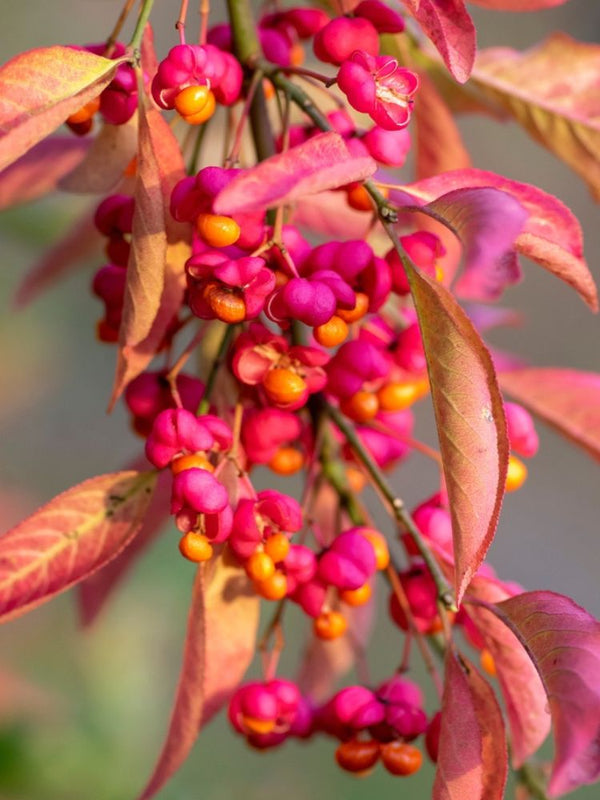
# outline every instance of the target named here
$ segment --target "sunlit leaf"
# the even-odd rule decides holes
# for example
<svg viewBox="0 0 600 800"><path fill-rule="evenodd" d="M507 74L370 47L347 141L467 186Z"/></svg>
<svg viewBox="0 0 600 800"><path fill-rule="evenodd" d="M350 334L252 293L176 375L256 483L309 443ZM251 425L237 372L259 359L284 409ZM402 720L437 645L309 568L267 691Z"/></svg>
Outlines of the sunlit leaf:
<svg viewBox="0 0 600 800"><path fill-rule="evenodd" d="M184 266L191 251L189 242L191 233L188 227L175 222L169 212L170 195L174 185L185 173L180 147L167 122L158 110L149 107L144 100L140 108L139 128L138 172L136 182L131 253L128 265L123 314L120 331L118 359L111 406L115 403L126 385L145 369L156 353L173 318L180 309L185 285Z"/></svg>
<svg viewBox="0 0 600 800"><path fill-rule="evenodd" d="M550 797L558 797L585 784L592 783L600 777L600 687L600 623L568 597L546 591L522 593L496 605L496 611L501 619L507 623L529 652L538 670L547 693L552 716L555 741L555 754L548 792Z"/></svg>
<svg viewBox="0 0 600 800"><path fill-rule="evenodd" d="M545 690L536 669L527 652L513 633L496 617L488 610L476 605L467 605L466 610L475 623L493 659L502 694L504 698L511 735L511 756L514 767L518 768L537 751L549 733L551 721ZM482 576L476 576L469 586L468 595L488 603L498 603L513 595L500 581Z"/></svg>
<svg viewBox="0 0 600 800"><path fill-rule="evenodd" d="M502 800L507 772L507 758L504 726L501 711L492 689L467 660L448 649L446 656L444 688L438 761L432 796L433 800Z"/></svg>
<svg viewBox="0 0 600 800"><path fill-rule="evenodd" d="M90 479L62 493L0 538L0 620L7 621L38 606L87 577L117 555L139 530L151 499L156 473L119 472Z"/></svg>
<svg viewBox="0 0 600 800"><path fill-rule="evenodd" d="M470 580L483 560L494 536L504 492L509 449L502 401L490 355L471 322L449 292L437 282L408 265L408 276L419 320L427 361L439 441L452 518L455 561L455 585L458 603Z"/></svg>
<svg viewBox="0 0 600 800"><path fill-rule="evenodd" d="M527 368L501 373L499 377L503 390L570 440L584 449L595 459L600 460L600 374L567 369L551 368Z"/></svg>
<svg viewBox="0 0 600 800"><path fill-rule="evenodd" d="M598 92L597 76L600 69L600 45L578 42L563 33L555 33L545 41L525 52L503 47L483 50L478 56L471 80L482 98L502 109L516 120L536 140L564 161L586 181L596 199L600 199L600 96Z"/></svg>
<svg viewBox="0 0 600 800"><path fill-rule="evenodd" d="M195 579L188 621L182 668L167 736L153 774L138 800L145 800L155 795L185 761L201 729L227 702L239 684L253 656L259 616L259 598L241 567L230 562L228 554L219 556L216 562L200 566Z"/></svg>
<svg viewBox="0 0 600 800"><path fill-rule="evenodd" d="M299 198L339 187L352 182L360 181L372 175L377 167L376 162L368 156L355 157L351 155L341 135L332 131L312 137L308 141L267 159L233 179L215 198L213 206L216 213L232 214L258 210L291 203Z"/></svg>
<svg viewBox="0 0 600 800"><path fill-rule="evenodd" d="M472 69L476 50L476 32L471 18L466 9L464 0L402 0L403 4L415 18L425 33L435 45L448 69L455 79L461 83L468 79Z"/></svg>
<svg viewBox="0 0 600 800"><path fill-rule="evenodd" d="M137 116L135 115L123 125L110 125L105 123L98 134L93 140L86 157L59 182L60 189L75 193L107 194L113 191L123 178L124 172L137 151Z"/></svg>
<svg viewBox="0 0 600 800"><path fill-rule="evenodd" d="M5 64L0 70L0 170L6 167L61 125L68 117L100 94L112 79L120 60L111 60L80 49L58 46L32 50L17 56Z"/></svg>
<svg viewBox="0 0 600 800"><path fill-rule="evenodd" d="M0 173L0 210L37 199L56 189L61 178L70 172L82 161L90 146L90 139L56 136L38 143L24 155Z"/></svg>

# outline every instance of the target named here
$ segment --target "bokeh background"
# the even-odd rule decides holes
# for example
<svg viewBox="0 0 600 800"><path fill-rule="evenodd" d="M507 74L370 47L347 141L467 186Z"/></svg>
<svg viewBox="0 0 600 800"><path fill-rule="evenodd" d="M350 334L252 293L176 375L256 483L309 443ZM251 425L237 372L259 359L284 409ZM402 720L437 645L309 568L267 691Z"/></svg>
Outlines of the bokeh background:
<svg viewBox="0 0 600 800"><path fill-rule="evenodd" d="M79 632L73 599L67 595L0 629L0 800L133 800L148 776L163 738L176 682L193 570L174 554L174 538L166 533L140 562L92 631ZM119 468L140 450L120 408L109 418L105 411L114 365L114 349L96 344L92 328L100 310L88 287L100 255L23 311L15 312L11 303L21 276L89 200L55 196L0 215L3 268L0 275L2 377L0 381L0 528L4 530L57 493L87 477ZM599 466L540 425L542 444L524 491L508 497L490 558L501 577L516 580L528 588L549 588L569 595L598 616L600 612ZM367 780L354 780L334 767L332 741L292 744L268 755L252 754L220 718L205 731L181 773L158 795L159 800L225 800L242 794L248 800L285 795L288 800L328 797L361 798L427 798L432 772L402 782L377 769ZM494 333L494 344L515 350L536 364L600 370L600 324L571 290L535 265L525 265L525 283L506 294L506 303L527 317L523 328ZM580 180L515 126L472 116L460 122L476 166L535 184L561 198L582 221L590 269L600 278L598 209ZM99 41L107 36L121 4L112 0L29 0L25 3L2 3L2 61L28 48L60 43ZM537 14L499 14L471 8L479 30L479 45L530 46L555 29L588 41L600 40L600 4L573 0L562 7ZM410 506L435 490L435 474L415 456L393 478ZM374 681L383 679L398 661L398 647L384 621L384 598L380 598L381 622L376 628L370 653ZM173 26L180 3L158 0L153 18L160 57L175 41ZM576 800L597 798L597 787L574 793ZM291 665L300 645L292 645L282 666ZM305 629L297 615L291 614L300 640ZM422 423L423 436L431 438L430 419ZM222 14L224 3L212 3L217 14Z"/></svg>

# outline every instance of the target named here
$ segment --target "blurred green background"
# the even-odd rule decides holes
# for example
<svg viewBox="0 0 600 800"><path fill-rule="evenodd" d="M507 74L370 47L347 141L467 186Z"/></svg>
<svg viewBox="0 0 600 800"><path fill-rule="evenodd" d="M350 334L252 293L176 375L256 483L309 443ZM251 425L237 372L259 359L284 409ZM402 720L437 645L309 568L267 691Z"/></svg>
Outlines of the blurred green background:
<svg viewBox="0 0 600 800"><path fill-rule="evenodd" d="M71 596L64 596L0 630L0 800L133 800L149 774L164 734L177 677L193 568L174 556L174 535L169 531L141 561L93 629L80 634ZM0 344L3 357L2 392L0 396L0 529L4 530L57 493L87 477L120 468L140 450L119 407L110 418L105 413L114 365L114 349L96 344L93 331L100 305L90 296L89 282L102 257L88 263L23 311L13 312L12 299L21 276L89 201L55 196L0 215L0 231L4 268L0 273ZM524 491L507 498L491 560L502 578L517 580L529 589L548 588L567 594L599 616L598 466L540 426L542 447ZM249 752L221 718L205 731L181 773L158 795L160 800L223 800L243 794L246 800L285 795L286 800L337 796L347 798L428 798L431 772L406 780L390 778L380 767L366 780L352 779L333 766L334 742L321 740L305 745L292 744L266 755ZM600 370L598 323L572 291L534 265L525 266L526 282L508 293L506 303L527 315L526 328L494 334L494 343L515 350L537 364ZM469 118L460 123L477 165L538 186L559 196L583 222L589 264L597 278L600 229L597 210L581 181L512 125L501 126L487 119ZM24 4L2 3L3 39L0 52L4 60L25 49L57 43L83 43L105 39L121 6L112 0L30 1ZM473 8L481 45L529 46L559 28L590 42L600 38L600 4L574 0L559 9L533 15L496 14ZM393 478L410 506L435 490L434 471L415 456ZM391 641L383 612L369 654L374 681L386 677L399 659L399 642ZM175 42L173 27L180 3L161 1L153 14L159 57ZM285 655L281 674L292 674L299 643ZM297 614L291 614L300 641L307 628ZM574 793L576 800L597 798L597 788ZM420 427L431 441L429 418ZM212 3L218 15L224 4Z"/></svg>

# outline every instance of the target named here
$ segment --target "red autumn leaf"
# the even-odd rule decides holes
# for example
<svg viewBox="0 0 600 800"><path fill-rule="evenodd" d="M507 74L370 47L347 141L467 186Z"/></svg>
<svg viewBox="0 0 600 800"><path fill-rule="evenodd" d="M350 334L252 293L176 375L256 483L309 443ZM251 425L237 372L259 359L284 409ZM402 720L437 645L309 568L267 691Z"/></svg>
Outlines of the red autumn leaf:
<svg viewBox="0 0 600 800"><path fill-rule="evenodd" d="M0 210L37 199L56 189L61 178L72 171L82 161L90 146L89 139L57 136L40 142L15 162L0 173Z"/></svg>
<svg viewBox="0 0 600 800"><path fill-rule="evenodd" d="M139 532L136 536L121 553L102 568L80 583L77 588L77 597L80 621L82 626L89 626L94 622L124 577L135 562L145 551L164 528L168 515L172 479L169 471L163 471L158 474L156 488Z"/></svg>
<svg viewBox="0 0 600 800"><path fill-rule="evenodd" d="M500 11L522 12L539 10L558 6L567 2L569 0L468 0L472 3L487 8Z"/></svg>
<svg viewBox="0 0 600 800"><path fill-rule="evenodd" d="M105 123L98 134L93 140L85 158L58 183L62 190L77 193L106 194L111 193L123 178L124 172L137 151L137 118L135 114L127 123L115 126Z"/></svg>
<svg viewBox="0 0 600 800"><path fill-rule="evenodd" d="M194 584L187 629L182 668L167 737L152 776L138 800L146 800L155 795L186 759L201 729L227 702L241 681L254 653L260 602L242 568L232 562L226 550L216 561L199 567Z"/></svg>
<svg viewBox="0 0 600 800"><path fill-rule="evenodd" d="M550 731L551 720L544 688L536 669L527 652L513 633L487 609L474 605L468 605L466 611L475 624L493 658L499 683L504 700L511 734L511 754L514 767L518 768L537 751ZM514 595L500 581L482 576L475 576L468 589L469 596L488 603L498 603Z"/></svg>
<svg viewBox="0 0 600 800"><path fill-rule="evenodd" d="M503 390L570 440L584 449L595 459L600 460L600 374L567 369L551 368L527 368L501 373L499 379Z"/></svg>
<svg viewBox="0 0 600 800"><path fill-rule="evenodd" d="M363 212L352 209L348 204L345 193L331 190L323 192L300 199L293 205L293 222L300 227L314 232L320 235L342 240L365 238L368 234L372 223L371 216Z"/></svg>
<svg viewBox="0 0 600 800"><path fill-rule="evenodd" d="M440 738L437 768L431 800L502 800L507 772L507 758L504 725L501 712L492 689L468 661L449 649L446 655Z"/></svg>
<svg viewBox="0 0 600 800"><path fill-rule="evenodd" d="M155 480L155 473L127 471L104 475L90 479L62 493L0 538L0 618L4 621L14 618L38 606L87 577L117 555L136 534L143 520L151 498Z"/></svg>
<svg viewBox="0 0 600 800"><path fill-rule="evenodd" d="M190 252L188 227L175 222L169 212L170 195L175 183L185 175L183 159L179 145L167 122L158 110L149 107L144 99L140 106L139 128L138 172L136 182L131 253L127 269L127 278L115 381L111 402L112 407L128 383L142 372L155 355L173 318L180 309L185 283L184 266ZM146 97L140 89L140 97Z"/></svg>
<svg viewBox="0 0 600 800"><path fill-rule="evenodd" d="M65 235L49 248L42 256L27 272L17 288L14 301L16 306L21 308L26 306L57 280L65 275L75 268L82 265L87 256L100 248L103 239L95 227L92 214L88 212L78 218Z"/></svg>
<svg viewBox="0 0 600 800"><path fill-rule="evenodd" d="M215 197L213 208L217 214L233 214L259 210L292 203L299 198L339 187L349 183L366 179L376 171L377 165L369 156L355 157L351 155L341 135L329 131L313 137L306 142L267 159L236 177Z"/></svg>
<svg viewBox="0 0 600 800"><path fill-rule="evenodd" d="M453 170L468 168L472 165L470 157L465 147L458 127L450 110L437 90L433 82L425 72L419 72L420 88L415 100L413 116L416 127L416 173L419 180Z"/></svg>
<svg viewBox="0 0 600 800"><path fill-rule="evenodd" d="M85 50L59 46L31 50L17 56L5 64L0 70L0 170L6 167L55 130L72 114L100 94L113 78L118 65L123 59L111 60L91 53Z"/></svg>
<svg viewBox="0 0 600 800"><path fill-rule="evenodd" d="M550 272L573 287L591 308L596 310L598 306L596 285L583 257L583 244L581 228L573 213L556 198L536 187L508 179L494 173L475 169L459 170L404 186L398 197L405 203L404 195L415 198L426 204L439 201L445 194L461 189L481 187L494 188L508 194L522 206L529 215L514 244L517 252L535 261ZM468 266L456 284L456 294L474 299L495 299L503 287L499 284L494 288L494 295L487 295L489 276L475 268L469 270Z"/></svg>
<svg viewBox="0 0 600 800"><path fill-rule="evenodd" d="M458 604L472 576L482 562L494 536L504 492L509 450L503 404L490 355L471 322L450 293L436 281L408 266L407 272L419 320L427 361L433 403L452 520L455 563L455 586Z"/></svg>
<svg viewBox="0 0 600 800"><path fill-rule="evenodd" d="M472 69L476 51L476 31L471 18L466 9L464 0L401 0L405 6L422 28L424 33L430 38L442 57L449 71L458 82L463 83L469 78Z"/></svg>
<svg viewBox="0 0 600 800"><path fill-rule="evenodd" d="M483 50L478 56L470 82L481 100L513 117L533 138L560 158L584 179L597 200L600 199L600 104L597 81L600 64L600 45L578 42L564 33L555 33L546 40L523 53L504 46Z"/></svg>
<svg viewBox="0 0 600 800"><path fill-rule="evenodd" d="M552 716L555 741L555 753L548 791L550 797L557 797L600 778L600 681L600 623L568 597L547 591L535 591L521 594L497 604L495 610L501 620L506 623L528 651L539 673L546 690Z"/></svg>

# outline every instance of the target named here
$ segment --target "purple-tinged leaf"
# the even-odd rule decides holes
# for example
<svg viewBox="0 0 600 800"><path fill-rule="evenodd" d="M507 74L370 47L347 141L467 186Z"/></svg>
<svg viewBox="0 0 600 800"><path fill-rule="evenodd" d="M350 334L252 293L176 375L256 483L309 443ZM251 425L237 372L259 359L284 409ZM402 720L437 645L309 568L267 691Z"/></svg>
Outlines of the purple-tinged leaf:
<svg viewBox="0 0 600 800"><path fill-rule="evenodd" d="M503 390L567 438L587 451L594 458L600 461L600 374L560 368L526 368L500 373L499 378Z"/></svg>
<svg viewBox="0 0 600 800"><path fill-rule="evenodd" d="M596 781L600 775L600 623L568 597L546 591L524 593L497 604L495 610L501 620L506 623L528 651L539 673L546 690L552 716L555 741L555 753L548 791L550 797L558 797L583 785Z"/></svg>
<svg viewBox="0 0 600 800"><path fill-rule="evenodd" d="M139 143L131 253L127 269L127 279L114 387L110 405L111 409L127 384L143 371L156 354L171 323L181 307L185 284L184 265L191 252L189 227L175 222L169 212L170 195L175 183L185 175L183 159L178 142L165 118L143 100L139 112ZM141 90L140 97L146 97Z"/></svg>
<svg viewBox="0 0 600 800"><path fill-rule="evenodd" d="M502 191L517 201L528 214L524 227L514 243L517 252L535 261L550 272L573 287L594 311L598 308L597 291L593 278L583 257L583 243L580 225L570 210L556 198L533 186L508 179L490 172L473 169L452 172L402 187L402 192L394 195L402 202L407 202L407 198L416 198L423 204L431 204L448 193L467 188L488 187ZM458 280L455 288L458 295L474 299L495 299L491 296L478 296L477 285L484 291L489 280L484 273L480 277L475 270L470 270L468 262L464 273ZM503 288L499 284L496 288L496 298Z"/></svg>
<svg viewBox="0 0 600 800"><path fill-rule="evenodd" d="M21 281L16 292L14 302L17 308L24 308L56 281L83 264L86 258L96 250L100 250L102 239L94 224L92 213L86 212L83 216L79 217L63 237L50 247L34 265L30 268Z"/></svg>
<svg viewBox="0 0 600 800"><path fill-rule="evenodd" d="M440 738L437 768L431 800L502 800L507 772L507 757L504 724L502 714L492 689L469 662L449 649L446 655Z"/></svg>
<svg viewBox="0 0 600 800"><path fill-rule="evenodd" d="M158 792L186 759L201 729L227 702L241 681L254 653L260 602L242 568L230 562L229 554L225 551L214 561L200 566L197 571L189 614L182 668L167 737L151 778L137 800L147 800Z"/></svg>
<svg viewBox="0 0 600 800"><path fill-rule="evenodd" d="M486 8L499 11L524 12L540 10L555 7L565 3L569 0L468 0L474 4Z"/></svg>
<svg viewBox="0 0 600 800"><path fill-rule="evenodd" d="M468 168L472 165L470 157L464 145L459 129L449 108L437 90L433 82L425 72L419 72L420 88L415 100L413 116L416 127L416 178L420 180L453 170Z"/></svg>
<svg viewBox="0 0 600 800"><path fill-rule="evenodd" d="M473 325L450 293L439 283L408 265L407 272L417 312L427 360L430 384L446 484L452 517L457 603L482 562L494 536L504 492L509 451L503 403L490 355Z"/></svg>
<svg viewBox="0 0 600 800"><path fill-rule="evenodd" d="M521 313L509 308L496 306L482 305L475 303L465 304L465 309L469 317L479 332L484 333L499 327L520 327L523 323L523 316Z"/></svg>
<svg viewBox="0 0 600 800"><path fill-rule="evenodd" d="M91 143L89 139L57 136L38 143L24 155L0 173L0 210L37 199L56 189L61 178L72 171L82 160L88 151Z"/></svg>
<svg viewBox="0 0 600 800"><path fill-rule="evenodd" d="M320 134L299 145L267 159L236 177L215 197L213 208L217 214L234 214L260 210L292 203L302 197L337 188L346 184L366 179L376 171L376 162L368 156L355 157L351 155L341 135L333 132Z"/></svg>
<svg viewBox="0 0 600 800"><path fill-rule="evenodd" d="M117 555L139 530L150 502L156 478L155 472L139 472L129 471L104 475L87 480L59 495L28 518L0 537L0 619L5 622L33 609L87 577Z"/></svg>
<svg viewBox="0 0 600 800"><path fill-rule="evenodd" d="M545 690L535 667L527 652L513 633L487 609L477 605L467 605L466 610L476 626L493 658L502 694L504 698L511 735L511 753L514 767L518 768L539 749L550 731L551 720ZM487 603L498 603L514 595L500 581L476 575L468 589L468 596Z"/></svg>
<svg viewBox="0 0 600 800"><path fill-rule="evenodd" d="M483 50L478 56L472 76L472 85L482 99L513 117L532 137L560 158L584 179L597 200L600 199L600 97L597 78L600 67L600 45L578 42L563 33L554 33L547 40L524 52L502 47Z"/></svg>
<svg viewBox="0 0 600 800"><path fill-rule="evenodd" d="M476 31L472 20L466 9L464 0L402 0L402 2L437 48L451 74L458 82L463 83L468 80L472 70L476 52Z"/></svg>
<svg viewBox="0 0 600 800"><path fill-rule="evenodd" d="M72 114L99 95L112 79L121 60L111 60L77 48L55 46L32 50L17 56L0 68L0 170L6 167L55 130Z"/></svg>
<svg viewBox="0 0 600 800"><path fill-rule="evenodd" d="M164 527L169 515L169 508L172 478L169 471L163 471L158 474L156 488L139 532L136 536L118 556L77 586L77 598L80 622L82 626L87 627L93 623L136 560L144 553Z"/></svg>
<svg viewBox="0 0 600 800"><path fill-rule="evenodd" d="M93 140L85 159L59 182L59 188L72 193L108 194L115 190L137 150L137 117L135 114L127 123L115 126L105 123L98 134Z"/></svg>

